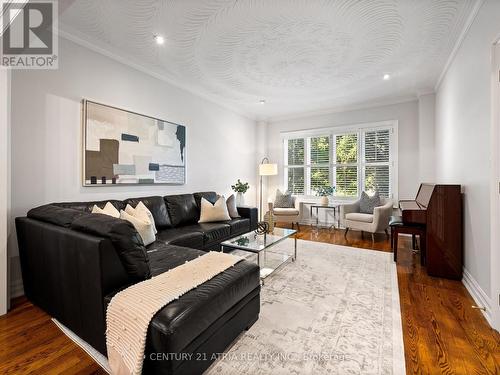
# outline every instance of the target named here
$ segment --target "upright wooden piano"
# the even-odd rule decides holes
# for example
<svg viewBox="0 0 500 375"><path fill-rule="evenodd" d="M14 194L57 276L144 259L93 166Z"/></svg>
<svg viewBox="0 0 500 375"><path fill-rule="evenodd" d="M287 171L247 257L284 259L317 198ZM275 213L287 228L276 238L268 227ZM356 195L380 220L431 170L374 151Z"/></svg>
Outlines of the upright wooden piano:
<svg viewBox="0 0 500 375"><path fill-rule="evenodd" d="M417 224L425 226L426 240L426 263L427 273L432 276L461 280L462 276L463 258L462 202L461 185L426 184L422 183L419 188L416 198L412 200L400 200L399 205L402 212L403 222L408 225Z"/></svg>

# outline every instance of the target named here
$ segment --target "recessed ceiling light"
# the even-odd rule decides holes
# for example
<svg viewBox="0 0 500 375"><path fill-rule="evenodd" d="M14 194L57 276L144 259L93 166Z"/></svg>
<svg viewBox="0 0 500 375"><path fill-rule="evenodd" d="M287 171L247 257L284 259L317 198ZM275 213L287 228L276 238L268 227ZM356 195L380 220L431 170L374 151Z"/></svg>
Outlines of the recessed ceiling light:
<svg viewBox="0 0 500 375"><path fill-rule="evenodd" d="M258 102L262 105L265 104L266 104L266 100L263 99Z"/></svg>
<svg viewBox="0 0 500 375"><path fill-rule="evenodd" d="M388 75L387 73L383 75L383 80L390 80L391 77L389 73Z"/></svg>
<svg viewBox="0 0 500 375"><path fill-rule="evenodd" d="M165 41L163 36L159 35L154 35L154 39L157 44L160 45L164 44Z"/></svg>

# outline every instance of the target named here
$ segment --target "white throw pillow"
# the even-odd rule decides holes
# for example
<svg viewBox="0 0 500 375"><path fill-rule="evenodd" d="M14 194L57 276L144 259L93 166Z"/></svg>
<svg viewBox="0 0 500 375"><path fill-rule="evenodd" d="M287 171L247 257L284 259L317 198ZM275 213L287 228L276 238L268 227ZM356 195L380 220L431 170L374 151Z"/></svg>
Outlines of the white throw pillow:
<svg viewBox="0 0 500 375"><path fill-rule="evenodd" d="M120 213L120 219L128 221L133 224L133 225L142 239L145 246L155 242L156 238L154 231L154 224L148 221L144 221L131 215L126 212L122 210Z"/></svg>
<svg viewBox="0 0 500 375"><path fill-rule="evenodd" d="M210 203L209 201L202 197L201 202L201 210L199 223L215 222L222 221L231 220L231 217L229 215L227 205L224 196L220 196L214 204Z"/></svg>
<svg viewBox="0 0 500 375"><path fill-rule="evenodd" d="M155 235L157 231L155 224L154 218L152 214L148 208L146 207L142 201L140 201L135 208L134 208L128 204L127 205L125 209L125 212L141 220L150 222L153 226Z"/></svg>
<svg viewBox="0 0 500 375"><path fill-rule="evenodd" d="M104 214L110 216L117 218L120 218L120 212L116 209L112 203L108 202L107 202L103 210L96 205L93 206L92 213Z"/></svg>
<svg viewBox="0 0 500 375"><path fill-rule="evenodd" d="M235 218L240 218L240 216L238 213L237 207L236 204L236 199L233 193L228 197L227 201L227 205L229 216L234 219Z"/></svg>

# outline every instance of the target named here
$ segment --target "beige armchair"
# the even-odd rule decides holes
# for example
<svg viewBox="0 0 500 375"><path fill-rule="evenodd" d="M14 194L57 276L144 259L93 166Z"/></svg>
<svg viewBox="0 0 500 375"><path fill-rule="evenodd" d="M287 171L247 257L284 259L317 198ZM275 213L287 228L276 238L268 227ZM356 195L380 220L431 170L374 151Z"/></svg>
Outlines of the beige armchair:
<svg viewBox="0 0 500 375"><path fill-rule="evenodd" d="M297 231L300 231L299 221L301 214L296 202L295 197L293 197L295 208L275 208L272 202L268 202L268 207L269 211L266 213L265 218L266 222L268 219L268 214L272 213L274 222L287 223L291 223L292 229L293 229L295 224L297 227Z"/></svg>
<svg viewBox="0 0 500 375"><path fill-rule="evenodd" d="M362 233L365 232L371 233L373 242L374 240L374 233L383 232L388 236L389 236L387 229L389 225L389 220L393 210L393 203L391 199L380 198L382 205L374 208L373 214L360 213L360 207L359 200L349 204L345 204L341 206L341 216L344 221L345 231L344 235L347 236L349 229L360 230Z"/></svg>

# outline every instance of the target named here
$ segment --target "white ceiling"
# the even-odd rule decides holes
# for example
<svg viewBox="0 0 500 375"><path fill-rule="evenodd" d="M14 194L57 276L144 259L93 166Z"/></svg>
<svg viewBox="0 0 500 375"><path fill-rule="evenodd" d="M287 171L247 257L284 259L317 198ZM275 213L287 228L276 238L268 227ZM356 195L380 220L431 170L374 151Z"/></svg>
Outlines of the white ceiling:
<svg viewBox="0 0 500 375"><path fill-rule="evenodd" d="M158 0L70 0L63 2L60 26L65 36L102 50L166 80L207 97L250 117L258 119L273 119L306 113L406 98L432 90L473 10L477 0L195 0L162 1ZM153 34L162 34L167 41L159 47L153 40ZM384 73L391 73L391 81L381 80ZM267 100L265 105L258 104L261 99Z"/></svg>

